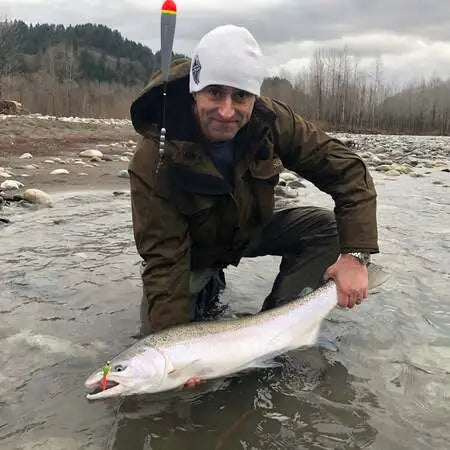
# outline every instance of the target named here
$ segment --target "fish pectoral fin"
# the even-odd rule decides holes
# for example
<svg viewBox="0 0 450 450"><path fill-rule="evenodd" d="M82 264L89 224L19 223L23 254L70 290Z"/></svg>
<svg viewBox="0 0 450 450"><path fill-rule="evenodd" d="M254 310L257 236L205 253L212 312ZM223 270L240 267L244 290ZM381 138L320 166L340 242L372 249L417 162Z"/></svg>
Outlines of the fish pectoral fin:
<svg viewBox="0 0 450 450"><path fill-rule="evenodd" d="M389 279L390 275L388 271L381 266L374 263L370 263L367 267L368 273L368 286L369 292L374 290L383 284Z"/></svg>
<svg viewBox="0 0 450 450"><path fill-rule="evenodd" d="M191 361L184 365L176 367L173 367L168 373L168 377L173 377L180 378L186 375L186 379L188 379L197 376L192 374L192 370L195 364L200 361L200 359L196 359L196 360Z"/></svg>
<svg viewBox="0 0 450 450"><path fill-rule="evenodd" d="M248 367L251 368L259 368L264 369L281 367L282 365L281 363L272 359L269 359L265 358L263 359L259 359L252 362Z"/></svg>

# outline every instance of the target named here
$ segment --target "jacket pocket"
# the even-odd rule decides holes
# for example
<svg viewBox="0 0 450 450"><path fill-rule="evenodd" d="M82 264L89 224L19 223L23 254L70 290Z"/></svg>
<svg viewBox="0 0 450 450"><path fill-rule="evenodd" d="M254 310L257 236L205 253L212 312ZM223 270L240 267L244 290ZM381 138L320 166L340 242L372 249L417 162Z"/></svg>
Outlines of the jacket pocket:
<svg viewBox="0 0 450 450"><path fill-rule="evenodd" d="M256 201L262 223L266 223L273 216L274 204L274 189L279 181L279 174L284 171L284 167L277 155L272 158L273 159L252 161L249 167L250 176L250 180L254 197Z"/></svg>
<svg viewBox="0 0 450 450"><path fill-rule="evenodd" d="M189 233L194 244L202 246L214 243L217 237L217 226L215 218L216 205L213 197L199 195L183 192L173 193L172 199L177 209L185 218L188 223Z"/></svg>

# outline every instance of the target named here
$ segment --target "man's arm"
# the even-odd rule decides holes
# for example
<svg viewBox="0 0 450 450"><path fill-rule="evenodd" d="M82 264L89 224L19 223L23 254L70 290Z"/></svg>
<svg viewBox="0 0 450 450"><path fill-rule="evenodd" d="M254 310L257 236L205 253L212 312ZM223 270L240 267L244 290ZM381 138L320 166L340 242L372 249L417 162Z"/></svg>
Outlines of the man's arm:
<svg viewBox="0 0 450 450"><path fill-rule="evenodd" d="M352 152L340 141L332 138L320 130L313 124L304 120L284 104L274 101L273 105L277 114L278 151L284 166L310 181L321 190L331 195L335 203L335 213L340 244L340 253L346 253L354 251L362 251L372 253L378 253L376 210L376 190L371 176L366 165L359 156Z"/></svg>
<svg viewBox="0 0 450 450"><path fill-rule="evenodd" d="M189 322L189 303L190 241L187 229L187 223L168 200L156 194L150 184L154 184L151 171L155 172L155 165L151 163L153 148L144 148L152 145L145 141L138 150L129 168L130 178L132 213L134 235L137 249L146 264L142 275L144 294L148 300L151 331L157 331L178 324Z"/></svg>
<svg viewBox="0 0 450 450"><path fill-rule="evenodd" d="M331 195L335 203L335 214L340 247L340 251L343 256L327 269L324 279L332 278L336 281L339 305L351 308L368 296L368 273L366 268L354 257L346 253L358 251L373 253L378 253L376 210L376 193L373 181L365 164L359 157L338 140L332 138L320 130L313 124L304 120L284 104L274 101L274 105L277 112L277 142L279 155L285 167L297 173L325 192Z"/></svg>

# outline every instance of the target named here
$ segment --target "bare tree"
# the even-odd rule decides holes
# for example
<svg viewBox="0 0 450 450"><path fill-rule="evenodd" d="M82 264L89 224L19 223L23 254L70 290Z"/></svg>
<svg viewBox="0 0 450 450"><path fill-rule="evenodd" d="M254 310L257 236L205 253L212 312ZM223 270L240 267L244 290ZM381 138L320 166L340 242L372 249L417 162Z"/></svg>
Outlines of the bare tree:
<svg viewBox="0 0 450 450"><path fill-rule="evenodd" d="M14 23L5 19L0 22L0 98L3 97L4 78L10 75L14 68L17 62L15 59L19 43L17 29Z"/></svg>

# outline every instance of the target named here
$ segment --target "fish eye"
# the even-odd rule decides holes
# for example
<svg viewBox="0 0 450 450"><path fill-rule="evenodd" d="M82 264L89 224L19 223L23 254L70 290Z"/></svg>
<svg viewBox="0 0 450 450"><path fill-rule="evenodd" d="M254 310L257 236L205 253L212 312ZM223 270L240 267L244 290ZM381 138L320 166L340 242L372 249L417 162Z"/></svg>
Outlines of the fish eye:
<svg viewBox="0 0 450 450"><path fill-rule="evenodd" d="M119 364L115 366L114 369L115 372L121 372L125 370L126 368L127 367Z"/></svg>

